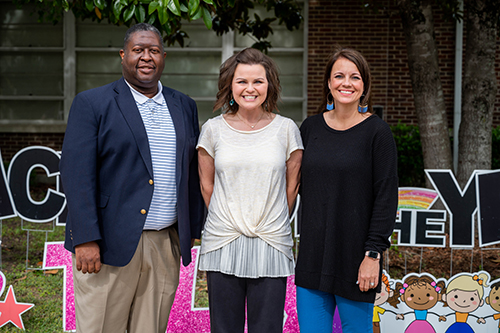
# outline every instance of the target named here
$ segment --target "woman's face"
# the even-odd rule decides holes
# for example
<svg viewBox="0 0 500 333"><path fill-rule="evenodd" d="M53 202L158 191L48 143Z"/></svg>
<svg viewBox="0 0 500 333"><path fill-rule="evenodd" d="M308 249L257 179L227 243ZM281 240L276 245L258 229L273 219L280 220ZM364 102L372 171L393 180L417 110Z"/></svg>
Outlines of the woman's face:
<svg viewBox="0 0 500 333"><path fill-rule="evenodd" d="M239 106L239 110L245 110L250 111L255 110L262 111L262 105L265 101L267 97L268 83L265 69L262 65L258 64L251 65L247 64L238 64L235 70L231 87L234 100Z"/></svg>
<svg viewBox="0 0 500 333"><path fill-rule="evenodd" d="M426 310L432 308L436 304L439 299L439 295L434 288L427 283L422 284L416 284L408 286L405 291L401 298L407 305L409 307L415 310Z"/></svg>
<svg viewBox="0 0 500 333"><path fill-rule="evenodd" d="M465 291L456 289L451 291L447 294L447 298L446 300L449 307L455 312L468 313L475 311L478 307L482 306L483 300L480 298L477 290L473 291Z"/></svg>
<svg viewBox="0 0 500 333"><path fill-rule="evenodd" d="M354 63L344 58L339 58L333 65L328 85L336 105L339 103L348 105L353 104L358 105L361 97L364 91L364 83L357 67Z"/></svg>

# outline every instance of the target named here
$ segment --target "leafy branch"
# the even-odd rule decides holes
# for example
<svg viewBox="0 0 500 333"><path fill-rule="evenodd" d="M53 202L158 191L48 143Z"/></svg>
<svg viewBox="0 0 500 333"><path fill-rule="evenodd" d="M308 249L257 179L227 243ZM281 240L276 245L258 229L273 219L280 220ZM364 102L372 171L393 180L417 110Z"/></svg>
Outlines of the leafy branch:
<svg viewBox="0 0 500 333"><path fill-rule="evenodd" d="M19 7L28 4L34 4L39 22L51 22L55 24L61 21L65 12L72 11L76 18L82 20L89 19L100 22L106 20L111 24L131 26L136 23L144 22L152 24L161 31L164 36L164 40L169 46L177 43L183 47L185 38L189 38L188 34L182 30L182 23L201 19L207 28L215 31L219 36L233 29L243 35L250 34L257 42L252 46L267 52L271 45L266 39L273 31L270 24L278 19L278 24L283 24L291 31L299 28L302 21L301 9L295 0L12 0ZM254 8L256 4L264 6L268 12L274 11L274 17L262 19L255 13L251 19L248 11Z"/></svg>

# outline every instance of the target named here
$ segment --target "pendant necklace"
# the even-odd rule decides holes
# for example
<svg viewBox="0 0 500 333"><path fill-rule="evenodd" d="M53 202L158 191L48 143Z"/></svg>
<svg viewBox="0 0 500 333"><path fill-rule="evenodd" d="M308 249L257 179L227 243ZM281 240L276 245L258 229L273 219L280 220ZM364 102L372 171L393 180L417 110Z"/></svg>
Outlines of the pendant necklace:
<svg viewBox="0 0 500 333"><path fill-rule="evenodd" d="M264 112L262 112L260 117L254 125L251 125L240 116L239 115L238 111L236 114L238 118L251 128L254 129L255 126L259 123L262 118L264 114Z"/></svg>

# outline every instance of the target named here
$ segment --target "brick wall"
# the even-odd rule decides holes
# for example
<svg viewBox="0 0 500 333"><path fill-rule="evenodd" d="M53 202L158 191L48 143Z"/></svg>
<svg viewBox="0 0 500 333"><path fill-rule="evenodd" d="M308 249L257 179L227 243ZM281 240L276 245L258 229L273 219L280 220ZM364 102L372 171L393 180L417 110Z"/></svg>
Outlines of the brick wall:
<svg viewBox="0 0 500 333"><path fill-rule="evenodd" d="M384 107L384 119L391 124L395 124L400 121L407 124L417 124L407 59L406 45L401 22L392 0L381 0L380 3L388 7L393 14L389 19L386 11L377 14L370 12L365 12L358 2L337 0L327 1L309 0L308 74L308 115L315 114L321 95L321 82L326 61L333 45L337 43L343 46L357 49L364 55L369 63L372 72L373 92L373 103ZM440 75L441 79L450 128L453 124L454 80L455 52L455 23L445 21L436 8L434 12L436 42L439 54ZM494 126L500 126L500 112L494 112ZM498 42L497 57L497 68L500 67L500 42ZM496 71L500 86L500 70ZM500 101L500 88L496 100ZM499 108L500 102L496 103Z"/></svg>
<svg viewBox="0 0 500 333"><path fill-rule="evenodd" d="M0 149L3 161L10 162L13 156L20 150L29 146L44 146L49 147L57 151L61 150L64 134L62 133L0 133Z"/></svg>

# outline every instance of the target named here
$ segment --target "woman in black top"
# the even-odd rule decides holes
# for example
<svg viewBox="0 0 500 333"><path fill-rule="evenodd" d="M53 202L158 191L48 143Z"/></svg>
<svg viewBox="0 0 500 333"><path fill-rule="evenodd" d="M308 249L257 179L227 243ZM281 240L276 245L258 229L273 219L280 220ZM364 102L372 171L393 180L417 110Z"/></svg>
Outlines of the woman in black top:
<svg viewBox="0 0 500 333"><path fill-rule="evenodd" d="M344 333L353 332L372 332L373 304L376 292L380 291L381 255L390 245L389 238L394 228L398 199L397 156L395 143L388 125L377 116L372 114L371 101L371 80L369 67L363 56L353 49L338 49L329 57L324 76L323 100L319 108L320 113L305 120L300 128L304 146L302 169L301 194L302 204L300 249L296 268L297 302L299 321L301 332L332 332L333 311L338 307Z"/></svg>

